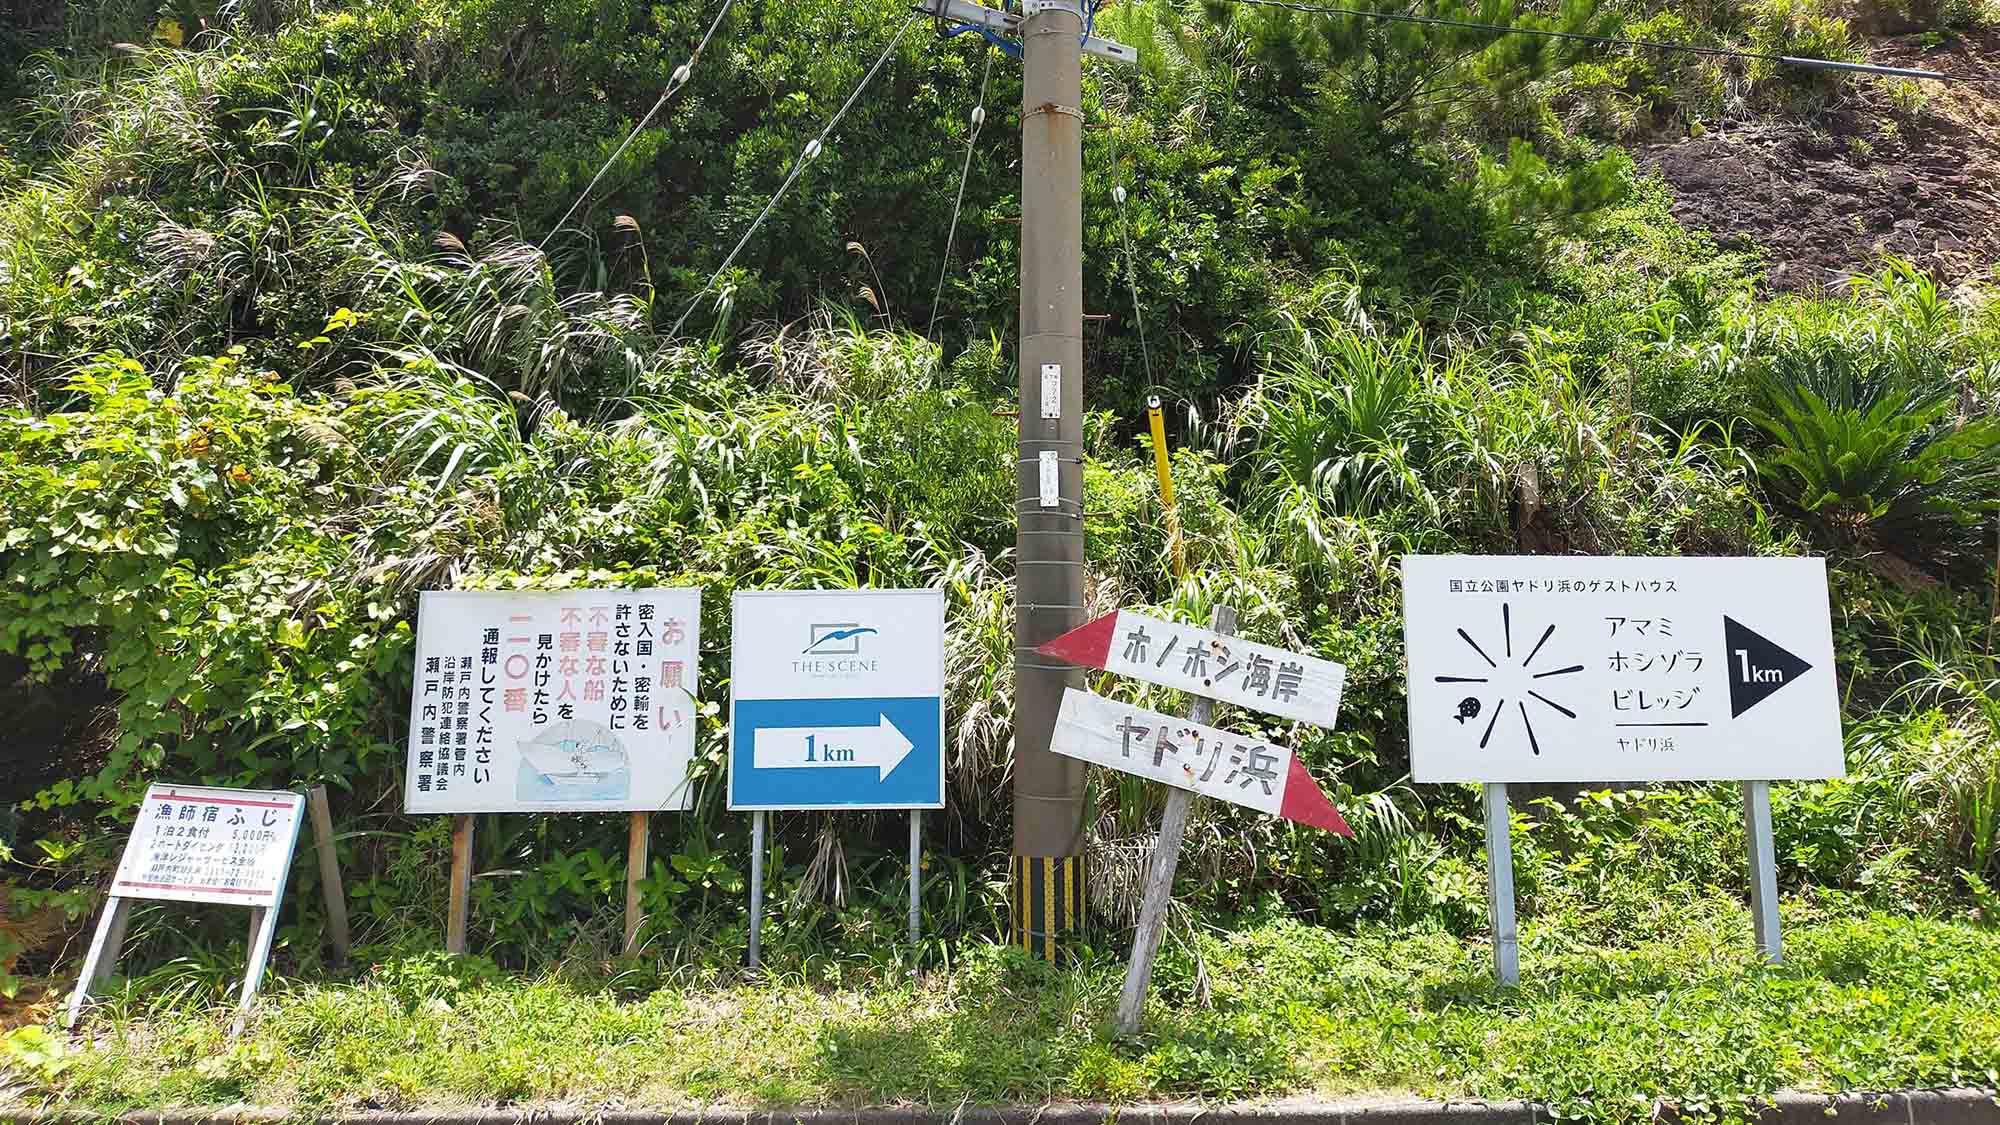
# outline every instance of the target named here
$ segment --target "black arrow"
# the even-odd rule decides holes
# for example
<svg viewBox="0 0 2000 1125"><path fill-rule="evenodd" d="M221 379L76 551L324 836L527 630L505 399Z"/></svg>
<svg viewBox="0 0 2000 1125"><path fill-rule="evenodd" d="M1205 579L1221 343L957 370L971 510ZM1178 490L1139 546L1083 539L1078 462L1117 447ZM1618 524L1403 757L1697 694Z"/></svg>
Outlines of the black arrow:
<svg viewBox="0 0 2000 1125"><path fill-rule="evenodd" d="M1725 614L1724 620L1726 651L1732 719L1737 717L1810 669L1810 664Z"/></svg>

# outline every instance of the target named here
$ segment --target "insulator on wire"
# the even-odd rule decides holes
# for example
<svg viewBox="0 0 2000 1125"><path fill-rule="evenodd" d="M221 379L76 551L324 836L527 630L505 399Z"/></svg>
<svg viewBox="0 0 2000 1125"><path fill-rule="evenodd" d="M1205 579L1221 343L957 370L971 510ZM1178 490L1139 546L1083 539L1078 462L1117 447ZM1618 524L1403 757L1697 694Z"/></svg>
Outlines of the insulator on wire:
<svg viewBox="0 0 2000 1125"><path fill-rule="evenodd" d="M815 138L806 147L803 154L803 160L810 161L814 159L821 153L822 145L819 139Z"/></svg>
<svg viewBox="0 0 2000 1125"><path fill-rule="evenodd" d="M1126 189L1121 185L1114 186L1113 195L1114 200L1117 205L1122 206L1125 204L1127 197Z"/></svg>
<svg viewBox="0 0 2000 1125"><path fill-rule="evenodd" d="M976 129L982 126L985 119L985 111L983 105L979 106L975 106L971 113L971 121L972 127Z"/></svg>
<svg viewBox="0 0 2000 1125"><path fill-rule="evenodd" d="M689 65L684 63L677 68L672 77L673 84L677 86L685 83L689 78L691 73Z"/></svg>

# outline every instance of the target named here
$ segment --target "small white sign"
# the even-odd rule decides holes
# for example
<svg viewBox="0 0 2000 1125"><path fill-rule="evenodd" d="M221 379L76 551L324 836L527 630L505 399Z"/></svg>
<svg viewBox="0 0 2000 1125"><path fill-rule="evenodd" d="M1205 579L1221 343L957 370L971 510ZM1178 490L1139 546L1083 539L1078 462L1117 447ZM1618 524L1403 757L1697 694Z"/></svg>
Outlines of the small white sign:
<svg viewBox="0 0 2000 1125"><path fill-rule="evenodd" d="M1344 680L1344 667L1338 663L1190 625L1179 625L1123 609L1096 619L1040 647L1041 653L1197 695L1331 728L1335 726Z"/></svg>
<svg viewBox="0 0 2000 1125"><path fill-rule="evenodd" d="M1057 508L1060 502L1059 489L1059 481L1060 477L1057 451L1049 450L1039 453L1039 496L1040 506L1046 508Z"/></svg>
<svg viewBox="0 0 2000 1125"><path fill-rule="evenodd" d="M699 589L584 589L544 592L426 592L421 595L404 800L407 813L431 814L515 811L685 811L693 799L686 779L694 750L699 663L700 590Z"/></svg>
<svg viewBox="0 0 2000 1125"><path fill-rule="evenodd" d="M1042 364L1041 369L1041 416L1043 420L1059 419L1061 415L1061 369L1059 364Z"/></svg>
<svg viewBox="0 0 2000 1125"><path fill-rule="evenodd" d="M290 791L260 791L164 785L149 786L112 883L111 894L123 897L267 907L279 905L300 825L304 797Z"/></svg>
<svg viewBox="0 0 2000 1125"><path fill-rule="evenodd" d="M1845 772L1824 561L1808 558L1477 556L1405 556L1403 569L1412 773L1417 782L1612 782L1662 780L1775 780L1838 777Z"/></svg>

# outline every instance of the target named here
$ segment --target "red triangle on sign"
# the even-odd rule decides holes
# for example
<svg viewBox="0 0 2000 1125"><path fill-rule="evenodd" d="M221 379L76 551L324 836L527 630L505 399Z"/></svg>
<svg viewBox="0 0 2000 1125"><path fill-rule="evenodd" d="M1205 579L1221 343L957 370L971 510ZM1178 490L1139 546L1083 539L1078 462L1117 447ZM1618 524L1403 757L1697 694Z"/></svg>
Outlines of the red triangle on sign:
<svg viewBox="0 0 2000 1125"><path fill-rule="evenodd" d="M1329 830L1339 835L1352 836L1352 830L1300 761L1295 756L1291 761L1279 811L1280 817Z"/></svg>
<svg viewBox="0 0 2000 1125"><path fill-rule="evenodd" d="M1118 613L1114 611L1088 622L1041 645L1036 650L1039 654L1064 660L1074 664L1101 669L1105 667L1109 650L1114 638Z"/></svg>

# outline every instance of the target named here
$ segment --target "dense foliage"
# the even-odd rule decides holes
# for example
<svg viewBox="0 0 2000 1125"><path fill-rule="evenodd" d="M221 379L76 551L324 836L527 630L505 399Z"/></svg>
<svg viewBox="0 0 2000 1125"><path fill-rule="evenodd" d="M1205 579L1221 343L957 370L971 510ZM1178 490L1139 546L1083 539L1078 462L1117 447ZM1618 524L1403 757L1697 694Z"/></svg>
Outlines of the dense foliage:
<svg viewBox="0 0 2000 1125"><path fill-rule="evenodd" d="M1 42L17 98L0 176L0 667L26 716L5 781L0 986L51 967L117 851L120 823L149 779L333 787L360 940L385 960L438 944L448 825L398 815L417 590L689 583L705 588L704 684L723 682L734 588L934 584L948 591L951 797L924 879L934 960L1000 925L1011 715L1012 363L1018 177L1007 128L1019 71L970 43L911 34L727 279L704 295L709 275L903 18L894 8L829 0L742 0L682 94L622 153L570 226L556 226L712 18L697 4L391 0L363 5L103 3ZM1351 842L1208 806L1191 829L1185 895L1205 919L1248 916L1477 935L1485 917L1472 793L1407 783L1396 558L1413 551L1829 555L1850 776L1776 791L1782 882L1809 897L1845 893L1878 910L1994 919L2000 876L2000 674L1990 622L2000 495L2000 301L1978 281L1954 289L1892 260L1817 298L1766 298L1755 259L1682 230L1615 142L1723 103L1786 113L1834 94L1828 80L1454 33L1386 32L1342 18L1154 3L1103 12L1099 26L1142 47L1142 70L1090 73L1086 237L1090 383L1086 531L1094 600L1196 619L1229 602L1252 637L1308 646L1350 668L1341 730L1282 729L1357 827ZM1521 860L1527 916L1742 885L1734 790L1682 785L1537 807ZM510 968L608 949L622 895L624 825L596 817L488 817L478 836L474 944ZM769 958L836 981L844 964L892 955L902 870L888 820L781 816ZM700 730L696 810L657 822L664 853L644 883L652 968L731 963L744 931L744 826L720 808L726 692L709 689ZM1808 54L1852 51L1848 25L1809 0L1741 4L1440 7L1443 13ZM1092 904L1107 923L1127 922L1155 796L1105 776L1095 791ZM152 986L222 981L239 920L217 911L198 926L142 925L133 963ZM1149 389L1170 397L1190 576L1175 581L1135 406ZM299 866L281 961L285 973L319 970L314 868ZM957 244L943 255L968 112L983 87L991 123L976 139Z"/></svg>

